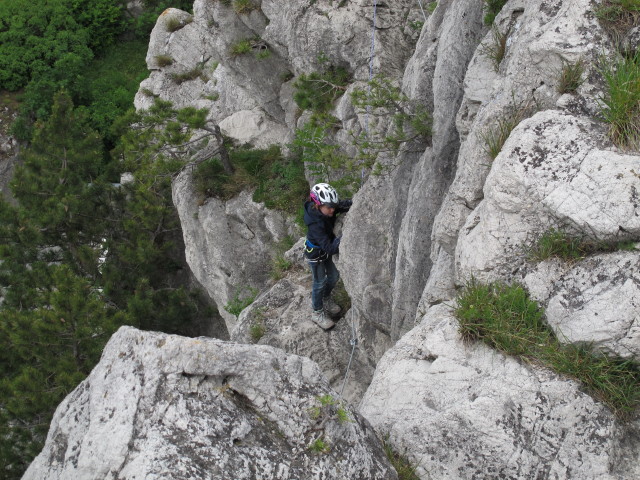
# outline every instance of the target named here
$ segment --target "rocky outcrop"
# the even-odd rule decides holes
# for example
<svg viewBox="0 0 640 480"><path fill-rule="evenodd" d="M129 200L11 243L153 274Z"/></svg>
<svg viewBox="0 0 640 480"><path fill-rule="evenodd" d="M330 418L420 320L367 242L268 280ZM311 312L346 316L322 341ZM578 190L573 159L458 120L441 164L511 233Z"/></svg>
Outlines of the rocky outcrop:
<svg viewBox="0 0 640 480"><path fill-rule="evenodd" d="M334 402L335 396L315 363L306 358L288 354L272 347L231 344L219 340L200 338L193 339L141 331L124 326L110 340L99 363L88 378L75 389L57 409L44 449L25 473L24 480L169 478L176 479L317 479L397 479L396 473L388 463L380 443L369 424L349 406Z"/></svg>
<svg viewBox="0 0 640 480"><path fill-rule="evenodd" d="M527 248L549 228L560 228L580 237L609 242L634 239L640 237L640 204L636 202L640 156L616 153L605 141L604 129L590 119L556 111L544 111L523 122L515 129L495 161L484 185L484 198L467 219L461 230L455 252L457 280L463 283L473 277L482 281L505 280L522 277Z"/></svg>
<svg viewBox="0 0 640 480"><path fill-rule="evenodd" d="M373 381L359 408L380 433L389 435L391 443L402 449L418 468L419 478L511 478L515 479L544 478L599 480L616 480L636 478L640 475L640 464L637 453L640 446L640 422L625 424L619 422L607 408L584 393L576 382L559 376L543 368L509 358L482 344L464 344L457 332L458 325L448 306L441 305L431 308L420 324L402 338L379 362Z"/></svg>
<svg viewBox="0 0 640 480"><path fill-rule="evenodd" d="M241 313L235 328L231 335L231 340L244 343L254 343L281 348L288 352L308 357L317 363L333 389L338 392L349 402L357 404L364 394L373 375L374 367L367 357L356 348L352 356L355 328L353 311L344 312L331 331L325 332L311 321L312 310L310 301L311 277L307 269L300 271L296 269L265 292Z"/></svg>
<svg viewBox="0 0 640 480"><path fill-rule="evenodd" d="M186 169L174 180L172 188L173 200L180 217L186 252L186 260L197 279L217 305L230 333L237 318L223 308L233 299L247 297L252 289L259 291L264 288L269 278L270 261L274 253L274 245L293 232L293 223L281 213L267 209L264 205L253 202L251 192L244 192L229 201L210 198L203 202L194 188L191 169Z"/></svg>

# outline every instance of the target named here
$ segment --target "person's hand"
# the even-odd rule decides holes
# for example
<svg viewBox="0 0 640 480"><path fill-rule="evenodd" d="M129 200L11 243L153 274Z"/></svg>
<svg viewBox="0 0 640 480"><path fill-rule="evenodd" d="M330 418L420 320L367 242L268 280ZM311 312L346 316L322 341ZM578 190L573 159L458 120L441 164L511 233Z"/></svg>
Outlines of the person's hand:
<svg viewBox="0 0 640 480"><path fill-rule="evenodd" d="M352 206L352 202L353 203L351 199L346 199L348 200L343 200L338 203L339 207L342 208L348 209Z"/></svg>

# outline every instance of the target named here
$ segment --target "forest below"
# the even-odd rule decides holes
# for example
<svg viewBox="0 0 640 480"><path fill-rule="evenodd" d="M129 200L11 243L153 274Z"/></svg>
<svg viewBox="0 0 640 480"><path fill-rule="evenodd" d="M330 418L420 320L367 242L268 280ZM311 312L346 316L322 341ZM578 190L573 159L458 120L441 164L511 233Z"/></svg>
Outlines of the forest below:
<svg viewBox="0 0 640 480"><path fill-rule="evenodd" d="M11 125L11 133L20 143L19 161L10 185L13 201L0 201L0 432L0 479L18 479L42 446L55 408L95 366L108 339L121 324L187 335L198 334L198 322L217 314L199 291L186 288L181 230L171 199L171 175L182 166L178 157L163 154L162 147L189 138L193 128L203 123L205 112L188 109L177 113L167 102L142 115L133 111L133 99L140 83L148 74L145 59L148 37L160 12L169 6L190 10L190 1L145 0L142 11L133 13L114 0L14 0L0 3L0 91L4 100L18 106L17 120ZM132 172L135 181L120 185L121 173Z"/></svg>

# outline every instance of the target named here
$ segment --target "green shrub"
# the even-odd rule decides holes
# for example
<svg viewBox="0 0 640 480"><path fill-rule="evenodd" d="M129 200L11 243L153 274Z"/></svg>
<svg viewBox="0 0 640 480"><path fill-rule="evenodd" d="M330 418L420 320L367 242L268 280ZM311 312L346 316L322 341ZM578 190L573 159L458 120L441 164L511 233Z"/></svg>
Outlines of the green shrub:
<svg viewBox="0 0 640 480"><path fill-rule="evenodd" d="M615 61L604 60L600 70L604 78L606 86L605 94L599 99L601 115L609 125L609 136L617 146L634 150L640 149L640 50L632 58L622 57Z"/></svg>
<svg viewBox="0 0 640 480"><path fill-rule="evenodd" d="M583 60L579 58L575 63L563 61L563 65L558 77L557 91L562 94L567 93L575 93L583 82L583 76L585 68L585 64Z"/></svg>
<svg viewBox="0 0 640 480"><path fill-rule="evenodd" d="M250 305L251 305L259 293L258 290L252 287L246 287L244 288L238 289L234 296L224 307L225 310L235 316L238 317L243 310Z"/></svg>
<svg viewBox="0 0 640 480"><path fill-rule="evenodd" d="M282 155L279 147L273 146L267 149L234 148L230 152L230 158L237 171L232 175L225 174L219 159L209 159L198 165L194 171L194 178L196 191L203 200L209 197L214 197L227 200L233 197L245 189L254 188L253 201L258 202L263 202L267 208L274 209L291 214L295 213L302 204L308 193L308 184L304 175L304 164L294 157L287 158Z"/></svg>
<svg viewBox="0 0 640 480"><path fill-rule="evenodd" d="M330 446L327 440L322 437L320 437L315 440L308 446L309 450L315 453L322 454L328 453L330 450Z"/></svg>
<svg viewBox="0 0 640 480"><path fill-rule="evenodd" d="M319 72L315 72L300 75L296 80L293 85L296 90L294 93L294 100L299 107L303 110L311 110L315 112L325 112L331 109L335 100L345 92L347 84L350 82L351 77L348 71L342 67L330 66Z"/></svg>
<svg viewBox="0 0 640 480"><path fill-rule="evenodd" d="M508 0L485 0L485 4L484 9L485 13L484 22L487 25L492 25L495 19L495 18L502 9Z"/></svg>
<svg viewBox="0 0 640 480"><path fill-rule="evenodd" d="M156 65L159 67L163 67L167 66L172 65L174 61L172 57L168 55L156 55L155 58Z"/></svg>
<svg viewBox="0 0 640 480"><path fill-rule="evenodd" d="M466 286L458 297L455 315L460 323L459 331L464 341L481 341L501 352L543 365L561 374L569 376L580 381L589 393L604 403L619 417L626 418L634 412L640 404L640 370L634 362L607 357L593 351L587 346L564 345L559 342L544 320L544 312L534 301L530 300L525 290L517 285L509 286L497 283L485 285L472 281Z"/></svg>

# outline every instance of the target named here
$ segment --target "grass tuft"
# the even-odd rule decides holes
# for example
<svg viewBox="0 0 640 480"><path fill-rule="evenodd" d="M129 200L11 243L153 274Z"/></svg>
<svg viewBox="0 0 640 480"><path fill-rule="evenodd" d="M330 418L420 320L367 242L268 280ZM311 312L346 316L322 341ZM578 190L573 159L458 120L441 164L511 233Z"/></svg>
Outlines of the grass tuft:
<svg viewBox="0 0 640 480"><path fill-rule="evenodd" d="M396 471L398 475L398 480L419 480L416 470L417 466L413 465L406 457L393 450L392 446L390 444L388 436L383 439L383 447L385 454Z"/></svg>
<svg viewBox="0 0 640 480"><path fill-rule="evenodd" d="M184 20L184 21L174 16L170 16L165 19L164 24L165 28L167 32L174 32L182 28L193 21L193 17L190 17Z"/></svg>
<svg viewBox="0 0 640 480"><path fill-rule="evenodd" d="M632 416L640 404L640 368L635 362L608 357L595 352L588 346L565 345L560 343L544 320L544 312L537 303L529 299L527 292L520 286L511 286L495 283L486 285L473 281L466 286L458 297L455 315L460 322L459 332L465 341L481 341L501 352L543 365L558 373L577 379L590 394L608 406L615 415L624 420Z"/></svg>
<svg viewBox="0 0 640 480"><path fill-rule="evenodd" d="M484 143L484 150L492 160L496 158L513 130L522 120L531 116L534 112L533 106L529 103L517 105L512 105L507 111L503 117L499 119L495 125L480 132L480 138Z"/></svg>
<svg viewBox="0 0 640 480"><path fill-rule="evenodd" d="M599 99L600 112L605 121L610 124L609 135L612 141L619 147L634 150L640 150L640 51L631 57L621 57L616 61L603 60L600 71L604 78L606 86L605 95Z"/></svg>
<svg viewBox="0 0 640 480"><path fill-rule="evenodd" d="M528 255L529 261L538 262L554 257L567 261L577 261L591 254L600 253L612 252L621 250L632 251L636 249L636 242L627 240L618 242L600 242L585 239L573 236L563 231L552 228L541 235L529 250Z"/></svg>
<svg viewBox="0 0 640 480"><path fill-rule="evenodd" d="M507 46L507 42L510 32L510 27L505 32L501 32L496 26L492 26L491 31L491 39L487 42L481 45L480 49L480 53L484 55L491 60L495 71L498 72L500 65L506 54Z"/></svg>
<svg viewBox="0 0 640 480"><path fill-rule="evenodd" d="M584 60L580 59L574 63L563 61L563 65L558 77L557 91L562 94L569 93L575 93L583 82L583 76L585 69L585 65Z"/></svg>
<svg viewBox="0 0 640 480"><path fill-rule="evenodd" d="M168 55L156 55L155 58L156 65L159 67L163 67L173 65L174 61L172 57Z"/></svg>
<svg viewBox="0 0 640 480"><path fill-rule="evenodd" d="M249 331L251 339L255 342L257 342L263 337L266 332L266 328L263 322L255 322L249 327Z"/></svg>

